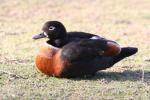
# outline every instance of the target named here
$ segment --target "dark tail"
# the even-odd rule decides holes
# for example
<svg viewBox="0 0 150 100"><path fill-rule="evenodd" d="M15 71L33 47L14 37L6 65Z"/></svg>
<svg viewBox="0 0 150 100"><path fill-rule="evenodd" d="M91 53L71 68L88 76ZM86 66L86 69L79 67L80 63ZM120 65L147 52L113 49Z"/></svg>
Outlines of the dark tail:
<svg viewBox="0 0 150 100"><path fill-rule="evenodd" d="M121 51L119 55L114 56L111 64L113 65L119 61L134 54L138 51L138 48L132 47L123 47L125 48L121 48Z"/></svg>

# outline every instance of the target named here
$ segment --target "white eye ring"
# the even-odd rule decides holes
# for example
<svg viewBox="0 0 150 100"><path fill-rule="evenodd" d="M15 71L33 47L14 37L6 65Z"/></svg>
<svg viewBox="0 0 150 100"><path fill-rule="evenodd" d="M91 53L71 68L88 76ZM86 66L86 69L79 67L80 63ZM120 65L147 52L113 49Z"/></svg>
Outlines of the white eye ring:
<svg viewBox="0 0 150 100"><path fill-rule="evenodd" d="M50 26L49 29L50 30L54 30L56 28L54 26Z"/></svg>

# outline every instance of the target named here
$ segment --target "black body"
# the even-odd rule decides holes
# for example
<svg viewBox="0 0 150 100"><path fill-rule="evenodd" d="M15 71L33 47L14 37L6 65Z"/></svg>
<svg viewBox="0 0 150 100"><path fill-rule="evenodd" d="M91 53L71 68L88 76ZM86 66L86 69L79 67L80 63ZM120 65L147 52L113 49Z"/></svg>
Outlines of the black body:
<svg viewBox="0 0 150 100"><path fill-rule="evenodd" d="M66 45L62 48L62 54L61 56L62 60L66 61L70 63L68 66L65 66L65 69L61 76L64 77L76 77L86 75L94 75L97 71L102 70L104 70L111 67L116 63L123 59L132 55L136 53L138 49L133 47L127 47L121 48L121 51L119 55L113 56L103 56L101 52L106 50L106 40L89 40L85 39L87 40L81 40L77 42L72 42Z"/></svg>

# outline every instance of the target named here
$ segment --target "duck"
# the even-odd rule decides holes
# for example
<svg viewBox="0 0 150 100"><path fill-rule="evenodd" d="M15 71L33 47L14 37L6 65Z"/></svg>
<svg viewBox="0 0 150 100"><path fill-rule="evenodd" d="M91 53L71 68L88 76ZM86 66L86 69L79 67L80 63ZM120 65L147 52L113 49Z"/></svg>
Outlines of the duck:
<svg viewBox="0 0 150 100"><path fill-rule="evenodd" d="M31 37L35 40L43 38L47 38L48 39L38 52L35 58L35 63L38 70L43 73L49 76L60 77L60 78L64 77L66 78L79 77L89 75L93 76L97 72L101 70L104 70L111 67L118 62L130 56L135 54L138 50L138 48L134 47L120 47L120 45L116 42L91 33L81 32L76 31L72 32L67 32L65 27L61 22L57 21L48 21L43 25L42 30L42 32Z"/></svg>

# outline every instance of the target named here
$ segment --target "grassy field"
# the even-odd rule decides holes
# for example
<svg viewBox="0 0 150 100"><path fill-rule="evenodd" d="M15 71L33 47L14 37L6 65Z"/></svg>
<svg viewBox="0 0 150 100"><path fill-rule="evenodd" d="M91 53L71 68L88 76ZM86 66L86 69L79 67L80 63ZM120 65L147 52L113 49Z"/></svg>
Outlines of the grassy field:
<svg viewBox="0 0 150 100"><path fill-rule="evenodd" d="M23 100L30 99L39 100L43 99L45 100L49 99L56 100L54 99L73 100L150 100L150 31L150 0L96 0L92 2L91 0L0 0L0 100L14 100L19 99ZM134 46L139 48L139 52L135 55L124 60L118 63L111 68L97 73L95 77L89 78L59 79L60 78L49 77L38 72L35 67L34 60L36 53L39 49L40 45L42 45L45 39L37 41L32 40L32 35L41 32L41 28L43 23L48 20L58 20L64 23L68 31L82 31L94 33L116 41L122 46Z"/></svg>

